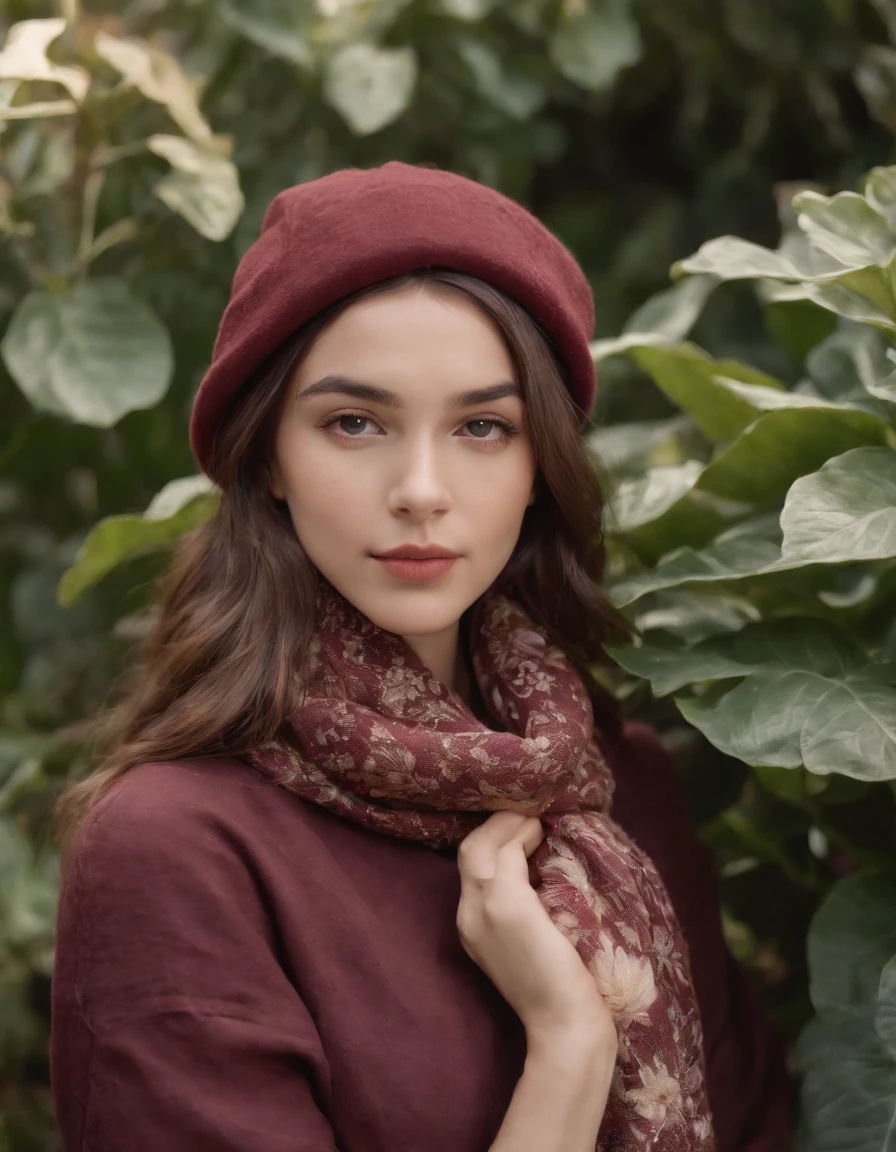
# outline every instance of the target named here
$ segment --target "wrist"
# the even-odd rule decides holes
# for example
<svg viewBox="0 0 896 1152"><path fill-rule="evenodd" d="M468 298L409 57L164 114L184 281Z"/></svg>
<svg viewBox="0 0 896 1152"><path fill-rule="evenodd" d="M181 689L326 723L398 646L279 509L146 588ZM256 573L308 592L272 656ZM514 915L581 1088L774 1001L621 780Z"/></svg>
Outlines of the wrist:
<svg viewBox="0 0 896 1152"><path fill-rule="evenodd" d="M618 1039L614 1023L601 1017L594 1019L589 1015L585 1015L574 1021L556 1021L526 1027L527 1051L533 1058L547 1063L569 1067L588 1066L609 1066L611 1072L617 1056Z"/></svg>
<svg viewBox="0 0 896 1152"><path fill-rule="evenodd" d="M615 1037L611 1046L604 1037L571 1031L567 1033L542 1034L532 1038L528 1046L525 1064L526 1075L543 1085L553 1085L553 1092L571 1094L573 1098L600 1103L602 1110L610 1090L616 1064L617 1044Z"/></svg>
<svg viewBox="0 0 896 1152"><path fill-rule="evenodd" d="M593 997L581 996L562 1007L555 1005L552 1011L534 1015L524 1020L528 1044L551 1049L563 1047L574 1050L591 1048L600 1051L611 1051L615 1056L618 1044L618 1036L614 1020L606 1002L596 991Z"/></svg>

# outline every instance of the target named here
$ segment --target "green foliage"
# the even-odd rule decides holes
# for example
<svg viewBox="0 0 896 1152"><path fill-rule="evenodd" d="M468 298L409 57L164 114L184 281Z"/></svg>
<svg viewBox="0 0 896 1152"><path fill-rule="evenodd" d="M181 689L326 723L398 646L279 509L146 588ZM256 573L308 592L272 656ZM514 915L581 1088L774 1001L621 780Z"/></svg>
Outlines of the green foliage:
<svg viewBox="0 0 896 1152"><path fill-rule="evenodd" d="M866 180L864 195L845 191L828 198L810 190L797 194L792 201L798 227L786 237L777 252L729 235L709 242L692 257L677 264L672 273L706 273L728 280L760 278L764 281L766 298L773 301L807 300L848 319L873 325L891 334L896 332L893 315L893 265L896 254L896 168L875 168Z"/></svg>
<svg viewBox="0 0 896 1152"><path fill-rule="evenodd" d="M818 1015L804 1031L796 1052L796 1066L805 1078L805 1105L797 1148L838 1152L846 1147L857 1152L874 1152L891 1147L896 1109L896 1048L893 1031L896 997L894 953L896 949L896 885L892 876L868 872L838 882L823 903L810 930L808 945L812 980L812 999Z"/></svg>
<svg viewBox="0 0 896 1152"><path fill-rule="evenodd" d="M806 1148L884 1150L893 1109L893 942L881 875L893 867L894 749L894 477L896 174L888 167L896 121L896 21L890 0L667 0L167 0L149 5L8 0L0 27L0 390L7 419L0 449L0 981L0 1152L51 1152L54 1142L46 1080L47 1002L56 862L47 827L52 796L89 767L79 728L104 701L126 647L146 629L147 590L171 543L210 513L216 495L194 471L185 433L190 401L207 362L234 268L277 190L340 167L400 159L458 169L522 199L575 250L595 293L602 379L599 419L588 438L611 491L609 585L642 629L643 643L617 654L620 696L663 729L682 766L700 828L718 856L728 939L792 1039L805 1079L801 1138ZM866 973L849 995L819 993L837 969Z"/></svg>
<svg viewBox="0 0 896 1152"><path fill-rule="evenodd" d="M602 91L610 87L621 70L635 63L641 55L640 33L628 0L607 0L599 6L568 5L550 38L549 49L553 61L564 76L587 89Z"/></svg>
<svg viewBox="0 0 896 1152"><path fill-rule="evenodd" d="M794 1058L804 1078L800 1146L810 1150L888 1149L896 1117L893 1039L893 973L896 969L896 891L878 870L894 866L892 837L877 844L853 814L873 797L893 823L896 774L896 673L892 613L896 583L896 408L889 338L896 335L896 300L891 289L896 247L896 216L887 212L896 169L877 168L865 184L865 196L844 192L828 198L806 192L795 197L796 224L776 253L730 237L710 242L676 268L724 280L755 278L759 297L778 306L808 300L839 315L838 329L814 347L792 387L756 376L746 364L716 362L692 345L675 343L662 331L595 343L595 354L629 356L682 409L704 440L700 460L686 458L691 446L679 445L679 463L667 463L688 425L665 437L665 462L651 467L652 438L641 441L643 471L633 479L631 454L614 484L612 533L618 546L611 595L634 612L641 629L635 644L612 652L623 669L649 682L656 699L673 696L678 712L720 752L754 767L759 782L806 813L805 839L815 859L827 863L833 876L849 872L825 897L808 933L810 992L816 1015L802 1032ZM690 636L668 629L681 589L690 590ZM719 609L733 596L752 607L750 622L725 620ZM759 851L780 862L780 845L764 842L753 830L749 839ZM715 526L695 495L713 495ZM861 783L860 790L843 793L834 782L847 778ZM790 283L789 296L768 288L769 277ZM821 790L809 784L812 776L831 779ZM790 783L775 772L782 769L800 776Z"/></svg>
<svg viewBox="0 0 896 1152"><path fill-rule="evenodd" d="M85 591L126 560L155 551L173 543L208 518L217 501L210 481L201 474L169 482L157 495L142 515L123 515L108 517L96 525L87 536L72 564L63 575L59 585L59 602L68 607Z"/></svg>
<svg viewBox="0 0 896 1152"><path fill-rule="evenodd" d="M133 297L125 282L115 277L82 281L65 293L55 294L42 290L31 291L21 302L12 317L0 350L10 373L35 408L93 426L109 427L129 411L152 406L160 400L170 383L173 356L167 331L145 304Z"/></svg>

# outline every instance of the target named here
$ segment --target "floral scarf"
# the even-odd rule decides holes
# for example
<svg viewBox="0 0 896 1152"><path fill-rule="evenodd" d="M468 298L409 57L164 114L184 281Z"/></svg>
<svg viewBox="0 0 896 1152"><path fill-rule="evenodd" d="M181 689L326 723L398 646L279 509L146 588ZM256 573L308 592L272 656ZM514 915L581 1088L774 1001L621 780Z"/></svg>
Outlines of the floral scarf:
<svg viewBox="0 0 896 1152"><path fill-rule="evenodd" d="M615 1018L619 1039L617 1062L597 1145L598 1152L712 1152L714 1141L706 1090L701 1024L690 975L687 949L665 888L651 861L610 817L614 780L597 744L590 700L582 680L563 653L515 602L491 589L483 600L480 631L471 648L473 671L485 705L504 730L498 732L479 721L460 697L435 678L401 637L377 627L322 578L318 602L318 630L307 657L304 703L292 721L295 748L275 743L252 755L253 763L299 796L375 831L439 847L455 846L492 811L506 809L540 817L547 836L530 859L538 893L556 926L573 942Z"/></svg>

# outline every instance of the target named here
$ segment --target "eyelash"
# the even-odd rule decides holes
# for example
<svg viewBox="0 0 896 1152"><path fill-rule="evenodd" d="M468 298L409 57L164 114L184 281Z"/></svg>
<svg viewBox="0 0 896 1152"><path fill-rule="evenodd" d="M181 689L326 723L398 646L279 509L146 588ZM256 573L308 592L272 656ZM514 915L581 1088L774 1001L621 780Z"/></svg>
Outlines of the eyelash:
<svg viewBox="0 0 896 1152"><path fill-rule="evenodd" d="M475 418L466 422L463 427L473 423L483 423L495 425L500 431L499 437L491 440L478 437L466 437L489 447L495 447L507 444L518 434L519 430L514 424L502 418L490 417L488 418ZM362 436L340 435L331 429L341 421L347 419L357 419L374 423L371 417L358 413L344 412L327 419L319 425L328 435L337 440L360 440Z"/></svg>

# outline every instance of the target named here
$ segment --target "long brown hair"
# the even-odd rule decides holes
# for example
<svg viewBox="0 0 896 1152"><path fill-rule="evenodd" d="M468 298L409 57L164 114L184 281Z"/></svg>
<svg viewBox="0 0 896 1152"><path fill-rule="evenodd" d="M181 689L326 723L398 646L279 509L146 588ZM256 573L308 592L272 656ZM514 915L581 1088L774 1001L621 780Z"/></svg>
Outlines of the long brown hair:
<svg viewBox="0 0 896 1152"><path fill-rule="evenodd" d="M270 469L280 411L295 369L323 329L357 300L418 283L433 291L458 295L476 304L497 326L507 343L524 395L538 472L535 502L526 512L517 544L499 582L566 652L585 679L605 730L619 723L613 700L599 689L588 668L601 660L601 645L627 637L629 626L598 587L604 564L601 487L580 435L578 415L548 337L522 307L480 279L449 270L432 269L393 278L348 296L315 316L283 344L240 390L217 435L211 467L222 491L217 509L207 522L181 541L170 566L157 583L153 625L124 684L121 700L102 720L98 742L99 764L90 775L67 789L56 804L56 834L67 847L87 812L118 778L138 764L215 754L241 756L275 738L288 739L288 720L301 699L295 675L314 630L318 571L301 548L284 504L270 496ZM462 624L475 635L477 605L471 606Z"/></svg>

